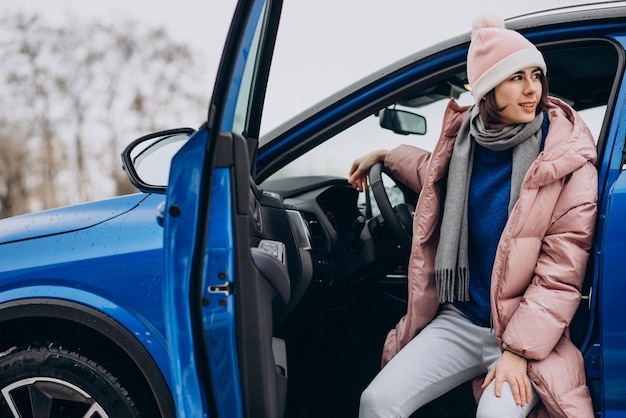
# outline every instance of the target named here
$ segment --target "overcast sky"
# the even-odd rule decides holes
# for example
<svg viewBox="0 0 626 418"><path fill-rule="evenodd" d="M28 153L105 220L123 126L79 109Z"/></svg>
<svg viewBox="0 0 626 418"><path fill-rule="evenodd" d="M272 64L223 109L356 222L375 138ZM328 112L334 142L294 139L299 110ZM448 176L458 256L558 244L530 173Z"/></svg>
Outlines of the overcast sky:
<svg viewBox="0 0 626 418"><path fill-rule="evenodd" d="M377 0L285 0L278 41L266 106L268 121L265 128L270 128L354 81L390 63L439 41L469 31L474 18L487 12L497 13L505 18L538 10L589 1L553 0L496 1L492 0L388 0L384 2ZM236 0L109 0L105 1L85 0L2 0L0 4L0 13L5 14L19 11L38 12L52 21L69 22L74 19L133 20L151 26L165 26L176 41L188 43L198 52L207 69L207 89L211 89L222 47Z"/></svg>

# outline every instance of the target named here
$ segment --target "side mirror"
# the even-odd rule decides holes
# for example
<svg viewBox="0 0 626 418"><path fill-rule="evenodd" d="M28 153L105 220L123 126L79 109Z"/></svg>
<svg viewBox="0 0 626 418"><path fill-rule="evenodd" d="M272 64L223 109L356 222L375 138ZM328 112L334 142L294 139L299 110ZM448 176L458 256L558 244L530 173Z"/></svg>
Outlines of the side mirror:
<svg viewBox="0 0 626 418"><path fill-rule="evenodd" d="M391 130L395 133L403 135L415 134L420 135L426 134L427 128L426 118L424 116L407 111L393 108L387 108L381 110L379 113L379 123L382 128Z"/></svg>
<svg viewBox="0 0 626 418"><path fill-rule="evenodd" d="M165 193L167 185L172 158L187 141L195 131L190 128L180 128L150 134L137 139L127 146L122 153L122 159L123 167L133 185L140 190L147 193Z"/></svg>

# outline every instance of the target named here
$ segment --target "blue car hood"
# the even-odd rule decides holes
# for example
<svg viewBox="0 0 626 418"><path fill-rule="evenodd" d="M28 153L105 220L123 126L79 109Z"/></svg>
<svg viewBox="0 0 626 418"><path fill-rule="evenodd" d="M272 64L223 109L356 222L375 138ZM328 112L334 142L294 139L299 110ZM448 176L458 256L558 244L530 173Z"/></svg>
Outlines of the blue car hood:
<svg viewBox="0 0 626 418"><path fill-rule="evenodd" d="M62 233L84 229L101 223L130 211L150 195L144 194L135 194L111 199L64 207L28 214L13 217L0 220L0 244Z"/></svg>

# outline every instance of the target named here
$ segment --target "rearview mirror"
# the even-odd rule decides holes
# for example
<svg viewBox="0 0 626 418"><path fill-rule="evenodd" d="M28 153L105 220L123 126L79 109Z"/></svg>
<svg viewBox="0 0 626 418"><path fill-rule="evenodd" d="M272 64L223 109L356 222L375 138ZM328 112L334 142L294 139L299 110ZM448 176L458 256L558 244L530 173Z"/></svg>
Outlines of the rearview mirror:
<svg viewBox="0 0 626 418"><path fill-rule="evenodd" d="M140 190L149 193L164 193L167 185L172 158L187 141L195 131L190 128L181 128L149 134L134 141L126 147L122 154L123 167L127 174L132 184Z"/></svg>
<svg viewBox="0 0 626 418"><path fill-rule="evenodd" d="M426 134L427 130L426 118L424 116L407 111L393 108L387 108L381 110L379 113L379 123L382 128L391 130L395 133L403 135L415 134L420 135Z"/></svg>

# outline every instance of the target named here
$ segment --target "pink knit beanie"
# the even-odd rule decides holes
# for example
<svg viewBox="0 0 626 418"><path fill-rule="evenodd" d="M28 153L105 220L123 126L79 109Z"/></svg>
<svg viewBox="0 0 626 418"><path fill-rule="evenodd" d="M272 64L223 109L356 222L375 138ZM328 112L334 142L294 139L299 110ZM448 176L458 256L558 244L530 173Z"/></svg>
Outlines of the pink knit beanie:
<svg viewBox="0 0 626 418"><path fill-rule="evenodd" d="M502 18L494 15L486 15L473 20L471 40L467 58L467 74L473 96L476 104L492 89L518 71L530 67L539 67L545 75L547 71L545 62L541 53L534 45L518 32L506 29Z"/></svg>

